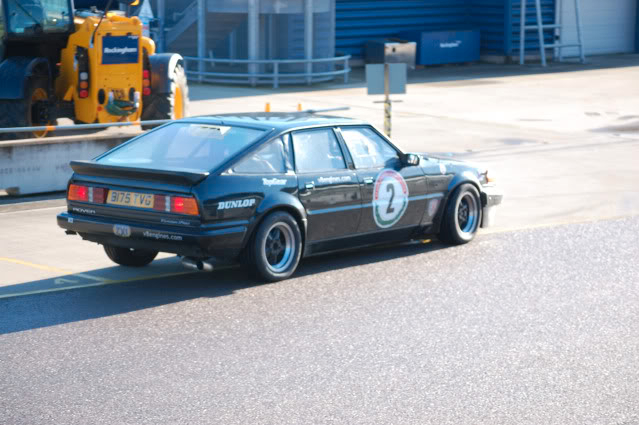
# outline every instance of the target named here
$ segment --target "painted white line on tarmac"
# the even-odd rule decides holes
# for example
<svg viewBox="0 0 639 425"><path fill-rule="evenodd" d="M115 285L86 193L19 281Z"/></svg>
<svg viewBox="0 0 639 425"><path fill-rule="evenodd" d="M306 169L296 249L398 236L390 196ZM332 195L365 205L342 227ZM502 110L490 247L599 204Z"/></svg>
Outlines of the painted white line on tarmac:
<svg viewBox="0 0 639 425"><path fill-rule="evenodd" d="M0 211L0 215L7 215L21 213L26 213L31 212L42 211L58 209L64 209L68 207L65 205L63 206L50 207L42 208L37 208L20 210L3 212Z"/></svg>
<svg viewBox="0 0 639 425"><path fill-rule="evenodd" d="M119 280L112 280L94 277L84 274L71 275L60 278L54 280L54 284L61 285L59 284L74 283L78 282L72 278L75 277L81 277L100 281L93 283L81 284L70 286L52 288L15 293L7 294L0 294L0 299L14 298L16 297L40 294L65 291L76 289L110 285L127 283L131 282L177 276L198 273L191 271L186 271L184 272L180 272L137 277Z"/></svg>

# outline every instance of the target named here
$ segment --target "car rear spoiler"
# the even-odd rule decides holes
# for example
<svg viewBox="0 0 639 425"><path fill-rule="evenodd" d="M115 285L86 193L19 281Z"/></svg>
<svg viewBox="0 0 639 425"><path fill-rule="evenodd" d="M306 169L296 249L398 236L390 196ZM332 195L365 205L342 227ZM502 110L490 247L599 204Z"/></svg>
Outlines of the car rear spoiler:
<svg viewBox="0 0 639 425"><path fill-rule="evenodd" d="M74 172L85 175L107 177L123 178L152 181L185 186L192 186L204 180L211 173L205 172L178 170L161 170L144 168L120 166L102 164L92 161L76 160L69 163Z"/></svg>

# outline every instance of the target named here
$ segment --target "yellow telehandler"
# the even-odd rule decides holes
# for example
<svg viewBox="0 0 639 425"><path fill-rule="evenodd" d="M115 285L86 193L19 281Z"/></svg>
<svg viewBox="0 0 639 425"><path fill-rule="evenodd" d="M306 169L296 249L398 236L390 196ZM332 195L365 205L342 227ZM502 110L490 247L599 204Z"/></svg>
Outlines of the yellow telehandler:
<svg viewBox="0 0 639 425"><path fill-rule="evenodd" d="M188 112L188 90L182 56L174 53L155 53L154 41L142 35L143 25L139 18L126 16L124 12L115 11L81 10L74 11L72 0L0 0L0 107L0 128L51 125L60 117L69 117L76 123L100 123L183 118ZM46 131L10 134L10 138L46 136ZM131 5L138 1L119 1Z"/></svg>

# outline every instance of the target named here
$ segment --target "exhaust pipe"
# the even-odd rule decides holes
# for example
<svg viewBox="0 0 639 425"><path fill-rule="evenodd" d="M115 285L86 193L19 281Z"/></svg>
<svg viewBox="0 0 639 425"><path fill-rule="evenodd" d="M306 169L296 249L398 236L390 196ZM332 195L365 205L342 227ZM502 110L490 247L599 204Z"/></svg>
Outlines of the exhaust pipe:
<svg viewBox="0 0 639 425"><path fill-rule="evenodd" d="M214 270L213 264L205 260L194 259L186 257L182 257L181 260L183 266L192 270L199 271L205 271L209 272Z"/></svg>

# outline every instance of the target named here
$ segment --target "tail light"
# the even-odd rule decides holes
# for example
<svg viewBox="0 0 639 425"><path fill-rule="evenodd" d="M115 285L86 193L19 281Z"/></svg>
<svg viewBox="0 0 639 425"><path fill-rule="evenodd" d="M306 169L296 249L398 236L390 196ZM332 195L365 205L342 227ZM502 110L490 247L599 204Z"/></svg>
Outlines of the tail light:
<svg viewBox="0 0 639 425"><path fill-rule="evenodd" d="M143 70L142 75L143 79L142 84L143 87L142 92L143 96L149 96L151 93L151 82L150 63L148 57L147 51L143 49Z"/></svg>
<svg viewBox="0 0 639 425"><path fill-rule="evenodd" d="M155 195L154 200L154 210L179 214L190 215L198 215L199 213L197 202L194 198L190 197L169 196L161 195Z"/></svg>
<svg viewBox="0 0 639 425"><path fill-rule="evenodd" d="M78 94L79 98L87 98L89 95L90 79L89 60L88 49L78 46L76 49L75 59L77 64L78 76Z"/></svg>
<svg viewBox="0 0 639 425"><path fill-rule="evenodd" d="M192 197L188 197L161 195L153 195L153 210L170 213L196 216L200 214L196 199ZM108 189L83 185L71 184L68 189L67 199L70 201L75 201L99 204L103 204L107 203Z"/></svg>
<svg viewBox="0 0 639 425"><path fill-rule="evenodd" d="M95 203L102 204L106 202L106 197L107 189L103 188L99 188L95 187L71 184L69 187L68 192L67 199L71 201L75 201Z"/></svg>

